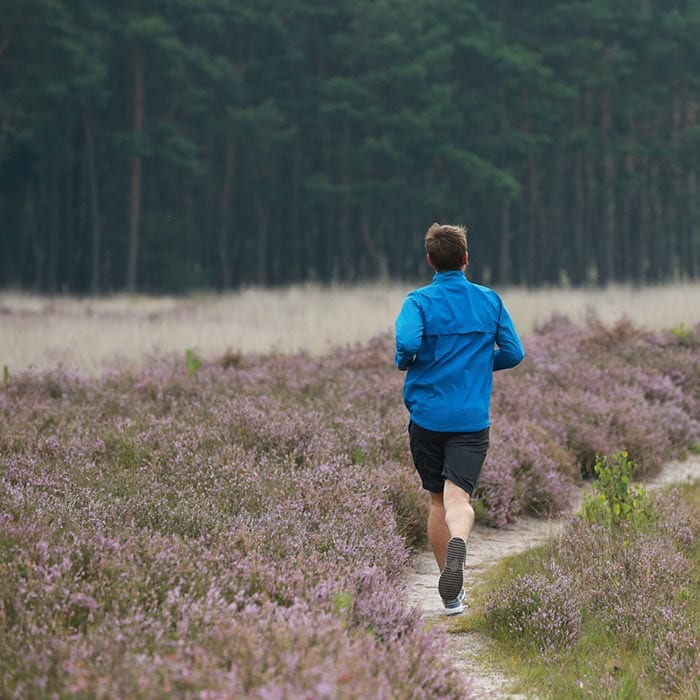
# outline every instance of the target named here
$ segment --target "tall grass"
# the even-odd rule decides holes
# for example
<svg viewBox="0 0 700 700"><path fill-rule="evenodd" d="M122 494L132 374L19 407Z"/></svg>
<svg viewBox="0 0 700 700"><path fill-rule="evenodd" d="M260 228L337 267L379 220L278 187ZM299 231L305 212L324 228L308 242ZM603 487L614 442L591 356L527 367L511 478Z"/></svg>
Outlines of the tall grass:
<svg viewBox="0 0 700 700"><path fill-rule="evenodd" d="M28 367L49 368L59 364L95 375L108 368L143 365L153 355L181 354L188 347L209 358L231 351L245 354L275 352L292 354L303 351L318 356L344 344L363 343L377 335L390 332L408 285L372 285L326 288L310 285L271 290L250 290L224 295L198 295L186 298L127 296L96 298L46 297L0 292L0 362L14 371ZM527 336L556 311L581 324L590 313L609 324L627 316L634 324L654 330L693 325L700 320L700 284L681 284L639 289L618 286L605 289L502 290L502 295L522 335Z"/></svg>

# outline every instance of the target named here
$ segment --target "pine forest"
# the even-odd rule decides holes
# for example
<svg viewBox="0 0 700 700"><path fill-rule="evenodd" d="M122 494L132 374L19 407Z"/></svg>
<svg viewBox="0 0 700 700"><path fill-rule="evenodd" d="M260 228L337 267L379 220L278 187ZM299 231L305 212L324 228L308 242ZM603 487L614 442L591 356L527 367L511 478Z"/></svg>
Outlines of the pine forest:
<svg viewBox="0 0 700 700"><path fill-rule="evenodd" d="M424 271L422 236L433 221L465 224L469 229L470 275L475 281L502 286L648 284L700 278L700 0L122 0L2 0L0 31L0 287L46 293L176 293L310 282L353 283L369 280L414 280Z"/></svg>

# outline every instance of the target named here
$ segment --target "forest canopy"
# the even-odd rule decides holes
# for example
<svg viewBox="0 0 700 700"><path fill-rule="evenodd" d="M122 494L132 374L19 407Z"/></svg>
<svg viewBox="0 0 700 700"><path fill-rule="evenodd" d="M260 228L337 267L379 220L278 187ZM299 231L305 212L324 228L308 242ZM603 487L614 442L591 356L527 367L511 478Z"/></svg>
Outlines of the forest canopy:
<svg viewBox="0 0 700 700"><path fill-rule="evenodd" d="M0 286L54 293L169 292L315 281L325 283L425 276L421 236L434 220L469 226L471 279L497 285L648 283L700 278L700 219L698 181L700 158L700 0L496 0L124 0L5 0L0 33Z"/></svg>

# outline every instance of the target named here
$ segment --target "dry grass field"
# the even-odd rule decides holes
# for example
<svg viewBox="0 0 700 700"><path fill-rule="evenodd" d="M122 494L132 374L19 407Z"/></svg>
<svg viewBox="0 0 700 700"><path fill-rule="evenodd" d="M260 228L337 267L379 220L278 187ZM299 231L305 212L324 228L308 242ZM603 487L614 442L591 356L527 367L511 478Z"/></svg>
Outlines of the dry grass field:
<svg viewBox="0 0 700 700"><path fill-rule="evenodd" d="M392 331L393 322L410 285L374 285L326 288L309 285L272 290L251 289L224 295L205 294L181 298L168 297L118 296L97 298L47 297L8 292L0 293L0 365L14 372L29 368L63 367L93 375L108 369L141 364L153 355L181 355L189 348L205 359L230 351L246 353L295 353L301 350L317 356L335 347L365 341L376 335ZM679 284L638 289L618 286L605 289L574 290L568 289L530 290L516 288L499 290L522 335L527 337L538 324L557 311L580 323L592 312L607 323L627 316L639 326L657 329L678 327L682 323L689 328L700 321L700 284Z"/></svg>

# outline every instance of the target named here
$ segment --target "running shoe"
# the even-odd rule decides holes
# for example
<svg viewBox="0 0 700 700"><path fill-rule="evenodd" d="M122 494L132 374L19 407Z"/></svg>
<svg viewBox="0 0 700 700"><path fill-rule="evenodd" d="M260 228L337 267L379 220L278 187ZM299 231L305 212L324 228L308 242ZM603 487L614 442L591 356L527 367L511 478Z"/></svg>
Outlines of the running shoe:
<svg viewBox="0 0 700 700"><path fill-rule="evenodd" d="M447 545L445 567L441 573L438 584L438 590L443 601L456 601L460 593L463 589L464 581L464 569L466 557L466 543L462 538L456 537L451 537Z"/></svg>
<svg viewBox="0 0 700 700"><path fill-rule="evenodd" d="M447 601L443 600L444 610L445 614L449 616L454 615L461 614L464 610L463 602L465 595L464 588L462 590L456 599L452 601Z"/></svg>

